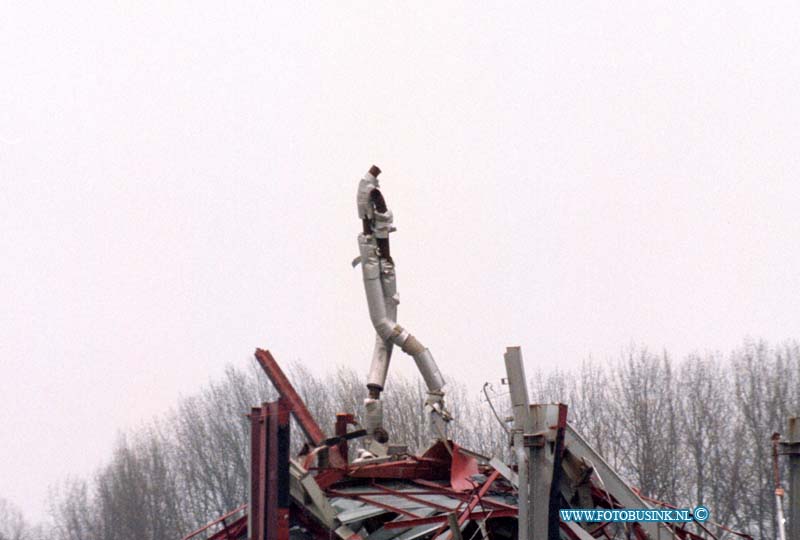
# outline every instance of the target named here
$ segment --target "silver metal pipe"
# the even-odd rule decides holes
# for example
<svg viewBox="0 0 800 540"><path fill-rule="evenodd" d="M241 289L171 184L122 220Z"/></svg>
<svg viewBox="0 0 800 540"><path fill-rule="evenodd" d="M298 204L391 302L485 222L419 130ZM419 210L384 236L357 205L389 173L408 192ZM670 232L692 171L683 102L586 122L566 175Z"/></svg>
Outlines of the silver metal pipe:
<svg viewBox="0 0 800 540"><path fill-rule="evenodd" d="M374 237L361 234L359 238L359 246L361 257L362 274L370 318L378 336L384 343L383 347L376 345L374 350L372 366L370 373L370 382L378 383L383 386L389 361L389 351L392 344L400 346L404 352L413 357L425 381L429 392L440 392L445 382L429 350L412 335L390 317L389 308L393 311L392 315L396 315L396 307L399 302L397 294L393 265L385 261L381 261L378 255L377 244Z"/></svg>
<svg viewBox="0 0 800 540"><path fill-rule="evenodd" d="M361 234L359 238L359 247L361 258L362 275L367 299L368 309L373 326L382 340L394 343L402 347L409 334L392 319L388 317L387 303L384 288L384 281L390 286L394 284L393 268L389 269L382 267L378 254L377 246L374 237ZM398 298L389 298L390 302L395 304L395 311ZM392 276L386 275L387 280L382 279L382 271Z"/></svg>
<svg viewBox="0 0 800 540"><path fill-rule="evenodd" d="M367 384L368 388L381 391L385 385L394 343L390 340L383 339L380 334L376 334L374 349ZM397 307L400 301L396 291L395 275L393 264L379 259L379 273L383 295L383 302L386 312L386 318L392 321L397 320Z"/></svg>
<svg viewBox="0 0 800 540"><path fill-rule="evenodd" d="M393 347L393 342L385 342L380 336L376 334L374 348L369 372L367 380L367 387L382 391L385 385Z"/></svg>
<svg viewBox="0 0 800 540"><path fill-rule="evenodd" d="M777 491L775 494L776 510L777 526L778 536L778 540L786 540L785 520L784 517L782 503L782 497Z"/></svg>
<svg viewBox="0 0 800 540"><path fill-rule="evenodd" d="M531 424L530 405L521 349L517 347L507 347L504 357L507 381L509 386L514 421L513 437L512 441L516 458L518 470L518 540L538 540L535 525L540 525L534 523L534 509L532 502L530 450L524 445L524 435L531 431ZM540 535L542 539L546 536L546 527L545 534Z"/></svg>
<svg viewBox="0 0 800 540"><path fill-rule="evenodd" d="M364 428L369 434L374 433L377 428L382 428L383 413L382 406L382 402L378 399L368 398L364 400L365 413Z"/></svg>
<svg viewBox="0 0 800 540"><path fill-rule="evenodd" d="M429 392L440 392L445 382L429 350L426 347L423 351L413 354L413 357L418 369L422 375ZM405 344L413 339L417 343L416 339L411 335ZM404 352L408 352L405 348Z"/></svg>

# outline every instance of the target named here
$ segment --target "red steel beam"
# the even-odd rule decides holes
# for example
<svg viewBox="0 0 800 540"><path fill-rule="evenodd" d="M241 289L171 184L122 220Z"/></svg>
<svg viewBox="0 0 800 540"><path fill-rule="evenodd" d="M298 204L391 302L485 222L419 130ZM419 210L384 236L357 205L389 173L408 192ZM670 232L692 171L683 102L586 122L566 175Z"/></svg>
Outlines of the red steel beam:
<svg viewBox="0 0 800 540"><path fill-rule="evenodd" d="M449 471L446 463L424 458L408 458L401 460L383 463L351 466L348 472L348 476L360 478L405 479L409 480L424 479L449 479Z"/></svg>
<svg viewBox="0 0 800 540"><path fill-rule="evenodd" d="M249 416L251 423L251 430L250 437L251 441L250 496L250 513L252 516L249 536L254 540L263 540L262 529L259 518L263 504L261 492L261 487L264 481L261 477L265 464L262 454L263 432L265 431L264 418L261 407L253 407Z"/></svg>
<svg viewBox="0 0 800 540"><path fill-rule="evenodd" d="M394 529L407 528L431 524L446 524L448 519L447 513L443 515L439 515L416 519L407 519L387 522L382 527L386 529ZM511 510L490 510L492 511L473 512L469 514L468 519L473 520L483 520L492 518L511 517L516 517L518 512Z"/></svg>
<svg viewBox="0 0 800 540"><path fill-rule="evenodd" d="M234 540L239 538L247 532L248 519L246 515L238 519L233 523L224 529L219 531L206 539L208 540Z"/></svg>
<svg viewBox="0 0 800 540"><path fill-rule="evenodd" d="M260 446L260 451L257 457L259 465L257 473L259 507L251 507L254 516L253 521L258 523L257 528L259 534L251 536L253 540L266 540L269 521L267 514L269 487L268 473L270 452L270 441L269 418L267 403L263 403L261 409L261 427L259 432Z"/></svg>
<svg viewBox="0 0 800 540"><path fill-rule="evenodd" d="M265 418L268 435L268 442L266 455L267 461L267 486L265 502L265 540L289 540L289 444L289 408L284 399L280 399L276 402L269 403L261 410L266 412Z"/></svg>
<svg viewBox="0 0 800 540"><path fill-rule="evenodd" d="M486 480L475 495L471 499L466 508L460 515L458 519L459 526L463 525L468 520L471 513L494 482L500 475L499 471L495 470ZM447 528L447 524L443 524L434 534L432 538L436 538L444 532ZM446 540L451 540L453 536L452 531L447 534Z"/></svg>
<svg viewBox="0 0 800 540"><path fill-rule="evenodd" d="M413 480L414 483L428 488L439 493L468 502L471 500L471 496L469 495L435 483L423 480ZM495 508L516 511L519 509L515 506L506 504L498 501L488 500L482 500L481 503L482 507Z"/></svg>
<svg viewBox="0 0 800 540"><path fill-rule="evenodd" d="M375 491L361 491L357 492L358 495L375 496L387 495L387 493L396 491L382 486L375 485ZM409 491L397 492L405 495L452 495L445 492L433 490L415 490L413 491ZM353 493L343 492L333 488L328 488L327 493L345 498L352 498L355 494ZM469 501L469 495L461 495L460 497L453 495L455 499ZM453 511L450 507L447 511ZM425 503L429 505L433 503Z"/></svg>
<svg viewBox="0 0 800 540"><path fill-rule="evenodd" d="M212 527L221 523L225 524L225 520L242 511L247 508L247 504L245 504L227 513L204 526L184 536L182 540L188 540L207 530ZM232 530L238 527L239 522L243 519L246 526L246 514L235 521L235 522L224 529L214 534L213 537L216 537L221 534L226 532L226 530ZM227 536L222 536L219 538L227 538Z"/></svg>
<svg viewBox="0 0 800 540"><path fill-rule="evenodd" d="M459 502L459 506L455 509L446 507L419 499L420 504L448 513L456 511L460 508L462 503L468 503L471 499L469 495L461 494L452 494L440 491L410 491L406 492L397 492L407 499L417 501L417 497L412 497L409 495L442 495L450 497ZM358 492L357 494L345 492L331 488L326 488L326 495L352 499L356 498L356 495L361 496L380 496L389 494L388 491L379 490ZM491 500L483 499L480 506L489 510L494 510L513 513L515 516L519 508L512 505L508 505Z"/></svg>
<svg viewBox="0 0 800 540"><path fill-rule="evenodd" d="M308 410L305 404L268 350L256 349L255 357L282 398L288 402L292 414L297 421L308 440L315 446L320 446L326 438L324 433Z"/></svg>
<svg viewBox="0 0 800 540"><path fill-rule="evenodd" d="M400 514L404 515L413 519L418 519L422 517L417 514L415 514L406 510L384 503L377 501L361 495L355 495L350 498L354 499L359 500L373 506L381 508L391 512Z"/></svg>
<svg viewBox="0 0 800 540"><path fill-rule="evenodd" d="M337 413L336 415L335 432L335 436L344 438L347 434L347 427L351 424L357 424L354 415L349 413ZM347 463L349 456L348 440L342 439L337 446L340 455Z"/></svg>
<svg viewBox="0 0 800 540"><path fill-rule="evenodd" d="M251 489L249 538L253 540L289 540L289 509L290 505L289 488L289 405L281 397L278 401L264 404L259 408L253 408L250 415L251 425Z"/></svg>
<svg viewBox="0 0 800 540"><path fill-rule="evenodd" d="M433 474L437 473L437 469L427 464L409 460L391 462L362 466L356 466L349 472L349 476L357 478L376 478L411 479L417 477L427 477Z"/></svg>
<svg viewBox="0 0 800 540"><path fill-rule="evenodd" d="M379 484L374 484L375 487L389 494L428 506L442 512L448 513L453 511L453 509L442 505L437 504L419 497L415 497L413 494L401 491L395 490ZM367 495L365 492L360 495Z"/></svg>

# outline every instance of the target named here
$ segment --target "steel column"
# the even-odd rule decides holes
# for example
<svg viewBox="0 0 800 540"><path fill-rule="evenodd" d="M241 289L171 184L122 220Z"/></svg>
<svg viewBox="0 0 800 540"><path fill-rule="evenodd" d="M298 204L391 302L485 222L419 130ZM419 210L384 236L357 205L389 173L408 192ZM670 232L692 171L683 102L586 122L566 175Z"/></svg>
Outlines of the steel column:
<svg viewBox="0 0 800 540"><path fill-rule="evenodd" d="M514 419L514 427L525 432L529 430L530 426L530 421L529 412L530 404L527 385L527 381L520 347L517 346L513 347L507 347L504 356L505 365L511 400Z"/></svg>
<svg viewBox="0 0 800 540"><path fill-rule="evenodd" d="M536 502L531 492L533 485L531 457L530 451L526 442L526 434L531 431L532 423L526 376L520 347L507 347L504 357L514 420L513 438L512 442L514 447L518 470L518 540L534 540L546 538L546 532L547 520L540 524L535 523L534 516ZM545 528L537 531L537 526Z"/></svg>
<svg viewBox="0 0 800 540"><path fill-rule="evenodd" d="M495 470L488 476L486 480L477 491L470 499L466 506L457 519L457 523L460 527L468 520L470 515L474 509L482 500L490 488L500 475L498 471ZM437 538L447 530L448 526L445 522L432 536L432 538ZM453 540L452 532L446 536L446 540Z"/></svg>
<svg viewBox="0 0 800 540"><path fill-rule="evenodd" d="M336 415L335 432L335 436L340 437L340 441L337 445L338 451L346 465L349 460L349 448L348 441L346 438L348 425L352 424L356 424L355 417L350 413L337 413Z"/></svg>
<svg viewBox="0 0 800 540"><path fill-rule="evenodd" d="M266 403L260 408L253 408L251 414L251 468L249 518L248 530L250 540L289 540L289 510L290 502L289 453L290 447L289 406L283 398L276 402Z"/></svg>
<svg viewBox="0 0 800 540"><path fill-rule="evenodd" d="M557 422L555 426L556 431L555 440L553 445L552 468L552 477L549 496L548 519L548 540L559 540L560 519L561 485L561 481L563 474L562 465L562 461L564 449L564 441L567 422L567 416L568 408L566 404L558 404Z"/></svg>
<svg viewBox="0 0 800 540"><path fill-rule="evenodd" d="M789 455L789 504L788 527L788 540L800 540L800 417L791 417L788 422L788 426L787 441L782 443L783 453Z"/></svg>
<svg viewBox="0 0 800 540"><path fill-rule="evenodd" d="M273 526L267 528L266 540L289 540L289 517L290 497L289 493L290 481L289 475L290 441L289 408L283 399L279 400L268 404L269 424L269 439L270 447L268 469L270 484L268 503L266 510L268 522Z"/></svg>
<svg viewBox="0 0 800 540"><path fill-rule="evenodd" d="M553 458L549 451L549 444L552 440L550 426L558 423L558 405L542 404L535 404L530 407L530 431L525 434L524 440L529 462L528 482L531 505L529 518L535 527L534 534L535 539L552 539L554 535L558 535L558 529L550 530L551 487L554 473Z"/></svg>
<svg viewBox="0 0 800 540"><path fill-rule="evenodd" d="M260 461L261 451L261 433L264 427L264 419L262 413L262 409L258 407L253 407L249 416L251 424L250 441L250 456L251 460L250 471L249 496L248 527L248 535L252 540L263 538L259 521L253 517L262 506L260 495L260 489L259 474L263 469Z"/></svg>

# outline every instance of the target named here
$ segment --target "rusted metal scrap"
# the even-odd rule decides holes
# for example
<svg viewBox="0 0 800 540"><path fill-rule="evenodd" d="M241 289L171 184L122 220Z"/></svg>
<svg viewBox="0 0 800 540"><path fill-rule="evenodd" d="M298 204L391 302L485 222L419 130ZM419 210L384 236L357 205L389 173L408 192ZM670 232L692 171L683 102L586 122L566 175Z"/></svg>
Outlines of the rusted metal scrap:
<svg viewBox="0 0 800 540"><path fill-rule="evenodd" d="M497 540L513 540L523 537L520 507L520 468L461 448L454 440L438 441L418 456L402 453L361 461L349 461L345 445L364 436L363 430L346 431L356 420L352 414L340 413L336 419L336 435L327 438L269 352L259 349L255 356L277 388L280 399L251 409L251 502L189 534L182 540L331 540L411 540L434 538L441 540L487 537ZM544 421L541 433L523 435L524 448L544 450L546 464L561 447L560 474L543 477L527 463L528 479L545 483L549 494L547 500L528 500L528 516L537 505L544 505L544 515L555 509L572 507L623 508L634 504L652 507L667 507L671 505L642 496L624 483L566 422L566 405L527 405L533 422ZM605 523L585 527L575 523L557 521L553 532L552 519L535 523L531 538L585 540L596 538L623 538L621 524ZM692 530L689 524L661 524L661 537L695 540L714 538L711 521ZM320 443L301 455L288 456L288 415L294 415L309 442L312 438ZM656 539L640 524L629 524L630 533L639 540ZM554 477L559 477L556 491L552 491ZM559 503L550 505L552 497Z"/></svg>

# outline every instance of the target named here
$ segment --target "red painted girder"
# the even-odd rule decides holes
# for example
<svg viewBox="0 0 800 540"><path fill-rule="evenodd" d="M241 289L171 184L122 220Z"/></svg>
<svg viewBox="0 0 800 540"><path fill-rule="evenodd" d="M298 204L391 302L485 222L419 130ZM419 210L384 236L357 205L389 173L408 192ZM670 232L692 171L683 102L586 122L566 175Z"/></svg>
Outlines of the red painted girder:
<svg viewBox="0 0 800 540"><path fill-rule="evenodd" d="M227 538L227 536L216 536L227 531L233 530L243 518L246 526L247 518L246 514L242 517L239 518L230 525L225 525L225 520L237 513L247 508L247 504L245 504L227 513L204 526L186 535L182 540L188 540L216 525L221 523L227 528L214 534L209 540L216 537L217 539Z"/></svg>
<svg viewBox="0 0 800 540"><path fill-rule="evenodd" d="M446 463L422 458L414 458L371 465L353 466L349 469L347 475L356 478L380 478L403 479L449 479L449 471Z"/></svg>
<svg viewBox="0 0 800 540"><path fill-rule="evenodd" d="M478 504L494 482L500 475L499 471L495 470L480 487L476 494L472 497L465 510L460 515L458 519L458 524L461 525L467 520L477 504ZM447 528L447 524L443 524L431 538L435 538L442 534ZM452 536L452 531L447 535L446 540L451 540Z"/></svg>
<svg viewBox="0 0 800 540"><path fill-rule="evenodd" d="M414 519L408 519L396 521L391 521L384 524L382 528L389 529L407 528L438 523L447 524L447 514L442 515L432 516L424 518ZM518 512L511 510L494 510L490 511L474 512L469 514L467 519L472 520L483 520L491 518L512 517L516 517Z"/></svg>
<svg viewBox="0 0 800 540"><path fill-rule="evenodd" d="M423 480L413 480L414 483L429 488L434 491L444 495L459 499L465 502L469 502L472 496L435 483ZM517 511L517 507L496 501L492 500L482 500L481 502L482 506L493 508L500 508L508 510Z"/></svg>
<svg viewBox="0 0 800 540"><path fill-rule="evenodd" d="M246 514L233 523L222 530L209 537L207 540L235 540L247 534L248 519Z"/></svg>
<svg viewBox="0 0 800 540"><path fill-rule="evenodd" d="M315 446L320 446L326 437L324 433L316 422L304 403L269 351L256 348L255 357L280 395L288 402L292 413L309 441Z"/></svg>
<svg viewBox="0 0 800 540"><path fill-rule="evenodd" d="M255 357L280 395L289 405L291 411L309 442L316 447L322 446L326 436L313 417L303 401L268 350L256 349ZM338 447L329 448L328 456L331 464L335 467L347 467L347 457L339 454Z"/></svg>
<svg viewBox="0 0 800 540"><path fill-rule="evenodd" d="M416 496L412 493L392 489L373 482L374 487L375 487L387 494L389 494L409 500L435 509L442 512L448 513L452 511L452 509L448 507L434 503ZM362 496L369 495L366 493L361 493ZM379 490L376 494L382 494ZM428 492L432 494L434 493Z"/></svg>

